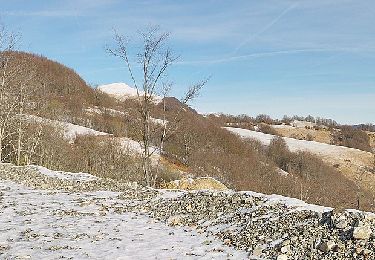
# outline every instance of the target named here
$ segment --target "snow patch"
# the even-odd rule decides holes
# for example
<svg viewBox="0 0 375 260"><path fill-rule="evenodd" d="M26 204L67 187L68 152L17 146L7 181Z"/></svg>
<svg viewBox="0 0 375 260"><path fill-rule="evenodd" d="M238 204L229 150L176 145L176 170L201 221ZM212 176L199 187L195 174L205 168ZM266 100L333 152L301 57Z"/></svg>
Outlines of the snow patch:
<svg viewBox="0 0 375 260"><path fill-rule="evenodd" d="M85 112L93 114L103 114L108 113L109 115L116 116L125 116L126 114L126 113L121 111L109 108L102 108L95 106L96 107L91 107L84 109Z"/></svg>
<svg viewBox="0 0 375 260"><path fill-rule="evenodd" d="M286 137L282 137L286 142L289 148L292 152L305 151L313 153L321 156L325 156L339 158L343 159L343 160L352 158L354 153L359 156L370 153L355 149L342 146L331 145L314 141L300 140ZM266 134L259 132L249 130L245 129L228 127L223 128L227 130L238 135L243 138L250 138L255 139L259 141L264 145L269 145L272 139L276 137L275 135Z"/></svg>
<svg viewBox="0 0 375 260"><path fill-rule="evenodd" d="M79 172L79 173L64 172L60 171L54 171L41 166L32 166L34 167L43 175L53 178L55 178L65 180L70 180L84 182L91 181L99 179L99 178L90 174L86 173Z"/></svg>
<svg viewBox="0 0 375 260"><path fill-rule="evenodd" d="M116 139L118 140L122 147L124 151L126 151L135 154L141 155L144 153L144 149L142 143L138 142L126 137L117 137ZM152 155L151 156L151 160L153 164L156 164L160 158L160 154L158 148L153 146L151 146L150 148L149 146L149 151Z"/></svg>
<svg viewBox="0 0 375 260"><path fill-rule="evenodd" d="M287 172L280 168L278 168L277 171L280 175L284 176L288 176L289 174L289 172Z"/></svg>
<svg viewBox="0 0 375 260"><path fill-rule="evenodd" d="M64 131L64 138L71 143L73 143L77 136L83 135L102 136L112 136L111 134L94 130L90 128L85 127L69 123L57 121L58 120L52 120L32 115L27 115L27 120L47 125L50 125L54 127L61 127ZM126 137L112 137L119 142L122 147L124 151L133 153L134 154L143 154L144 150L140 142L138 142ZM153 163L156 163L160 157L160 155L157 147L149 147L149 150L152 154L151 158Z"/></svg>
<svg viewBox="0 0 375 260"><path fill-rule="evenodd" d="M159 189L157 190L159 193L157 197L159 199L172 199L170 200L176 199L182 196L187 193L185 191L173 190L167 190Z"/></svg>
<svg viewBox="0 0 375 260"><path fill-rule="evenodd" d="M155 124L159 125L164 126L168 123L168 120L159 119L151 117L150 116L150 121Z"/></svg>
<svg viewBox="0 0 375 260"><path fill-rule="evenodd" d="M282 125L272 125L270 126L276 129L292 129L296 128L290 125L280 124Z"/></svg>
<svg viewBox="0 0 375 260"><path fill-rule="evenodd" d="M294 198L286 197L281 195L271 194L273 195L268 195L260 193L249 191L244 191L239 193L250 195L249 196L261 198L265 199L266 201L265 203L269 205L280 204L284 205L292 210L307 210L321 213L324 212L330 211L334 208L322 206L319 205L309 204L301 200Z"/></svg>
<svg viewBox="0 0 375 260"><path fill-rule="evenodd" d="M98 86L98 90L120 100L124 100L134 98L138 98L138 94L140 96L144 96L144 91L139 90L138 93L136 88L131 87L128 85L124 83L113 83L109 84ZM155 95L154 97L153 95L153 101L157 104L161 102L163 98L159 96Z"/></svg>
<svg viewBox="0 0 375 260"><path fill-rule="evenodd" d="M26 119L33 122L51 126L55 127L59 127L64 130L64 138L68 140L71 143L73 143L77 136L84 135L102 136L106 135L110 135L110 134L103 132L98 131L82 126L77 125L70 123L53 120L48 119L32 115L25 115Z"/></svg>

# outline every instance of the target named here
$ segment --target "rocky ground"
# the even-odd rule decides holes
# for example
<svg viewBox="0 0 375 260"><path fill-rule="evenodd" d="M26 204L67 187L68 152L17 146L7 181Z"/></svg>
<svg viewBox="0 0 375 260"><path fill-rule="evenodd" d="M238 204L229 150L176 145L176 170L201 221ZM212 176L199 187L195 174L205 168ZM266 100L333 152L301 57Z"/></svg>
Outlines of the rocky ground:
<svg viewBox="0 0 375 260"><path fill-rule="evenodd" d="M199 191L191 192L155 190L128 183L119 183L109 180L99 179L87 174L73 174L53 172L41 167L16 167L5 164L0 164L0 259L55 259L59 258L84 259L269 259L375 259L375 218L373 214L355 211L347 211L337 212L329 208L305 204L304 202L279 196L270 196L249 192L225 192Z"/></svg>

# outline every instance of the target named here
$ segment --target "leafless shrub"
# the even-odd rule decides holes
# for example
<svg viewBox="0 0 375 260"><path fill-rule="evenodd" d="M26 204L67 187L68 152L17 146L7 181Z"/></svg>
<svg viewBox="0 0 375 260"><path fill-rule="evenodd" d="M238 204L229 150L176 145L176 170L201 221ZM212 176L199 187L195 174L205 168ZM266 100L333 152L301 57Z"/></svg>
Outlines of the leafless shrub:
<svg viewBox="0 0 375 260"><path fill-rule="evenodd" d="M267 124L262 123L258 125L259 131L265 133L265 134L278 135L277 131L271 126Z"/></svg>
<svg viewBox="0 0 375 260"><path fill-rule="evenodd" d="M288 171L289 162L291 157L291 154L284 139L281 137L276 137L271 140L269 147L268 145L268 155L276 165L285 171Z"/></svg>
<svg viewBox="0 0 375 260"><path fill-rule="evenodd" d="M151 146L153 146L152 139L156 139L154 135L156 132L160 141L158 144L159 152L162 152L166 139L175 131L181 110L177 112L172 123L162 125L161 131L152 131L151 113L156 94L162 93L164 98L171 86L167 79L167 74L170 67L177 59L167 44L168 44L169 33L161 31L158 26L151 26L138 33L142 43L137 49L136 58L136 62L141 69L139 78L134 70L138 67L132 65L130 52L129 38L121 35L116 31L114 36L115 46L107 48L108 53L121 59L125 64L133 85L137 91L137 100L139 114L141 121L143 158L143 172L145 183L150 186L154 186L156 181L157 177L151 173L151 161L150 159L154 152ZM181 104L186 104L197 96L201 88L206 84L207 79L190 86L181 100Z"/></svg>
<svg viewBox="0 0 375 260"><path fill-rule="evenodd" d="M309 132L306 136L306 140L309 141L313 141L314 139L313 134L312 136Z"/></svg>
<svg viewBox="0 0 375 260"><path fill-rule="evenodd" d="M364 131L357 129L351 126L341 126L338 131L331 131L331 135L332 143L336 145L340 145L352 148L361 149L359 150L367 151L371 152L372 150L369 137Z"/></svg>

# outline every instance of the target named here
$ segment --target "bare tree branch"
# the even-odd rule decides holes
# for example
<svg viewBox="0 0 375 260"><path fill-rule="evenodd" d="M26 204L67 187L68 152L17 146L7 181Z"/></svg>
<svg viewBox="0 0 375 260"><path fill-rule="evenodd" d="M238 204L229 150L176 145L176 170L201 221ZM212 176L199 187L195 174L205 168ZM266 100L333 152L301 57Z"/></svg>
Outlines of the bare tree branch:
<svg viewBox="0 0 375 260"><path fill-rule="evenodd" d="M112 55L121 59L125 62L133 84L137 91L137 95L138 109L140 113L142 121L142 141L141 145L143 150L143 172L146 185L155 185L157 175L151 177L151 157L157 150L155 147L153 150L152 141L154 136L158 131L151 129L151 110L154 104L154 99L159 89L163 95L163 108L165 112L165 97L172 87L171 83L162 82L167 75L168 70L173 63L178 59L167 46L167 44L170 34L165 32L161 32L159 26L151 26L142 31L138 31L142 42L136 54L136 61L141 69L140 72L142 75L137 82L132 64L130 60L129 49L130 49L129 42L126 37L122 36L114 29L114 37L115 47L111 48L107 46L107 52ZM201 89L207 83L207 79L190 87L182 101L185 105L190 101L196 97ZM160 139L159 151L162 152L163 145L172 127L171 123L167 127L165 113L163 119L162 132ZM176 120L182 112L179 110L176 115Z"/></svg>

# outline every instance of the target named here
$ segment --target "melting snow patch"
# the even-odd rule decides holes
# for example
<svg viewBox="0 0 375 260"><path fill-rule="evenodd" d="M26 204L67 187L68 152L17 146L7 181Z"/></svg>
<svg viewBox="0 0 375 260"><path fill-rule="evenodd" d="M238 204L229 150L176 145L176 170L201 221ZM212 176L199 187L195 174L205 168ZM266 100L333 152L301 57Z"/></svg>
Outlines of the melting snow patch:
<svg viewBox="0 0 375 260"><path fill-rule="evenodd" d="M267 204L284 204L285 206L299 210L308 210L321 213L324 212L331 211L333 208L321 206L317 205L309 204L301 200L295 198L291 198L273 194L274 195L266 195L264 196L268 199Z"/></svg>
<svg viewBox="0 0 375 260"><path fill-rule="evenodd" d="M54 127L58 127L64 130L64 138L68 140L69 140L70 143L73 143L76 137L80 135L91 135L95 136L110 135L110 134L103 132L97 131L90 128L85 127L77 125L70 123L53 120L48 119L32 115L25 115L27 120L46 125L49 125Z"/></svg>
<svg viewBox="0 0 375 260"><path fill-rule="evenodd" d="M157 191L159 192L159 193L157 197L159 199L176 199L182 196L187 193L185 191L169 190L163 190L161 189Z"/></svg>
<svg viewBox="0 0 375 260"><path fill-rule="evenodd" d="M372 154L357 149L341 146L331 145L314 141L310 141L294 139L292 138L282 137L285 141L289 148L292 152L301 151L305 151L313 153L318 155L332 157L337 158L348 159L352 158L353 154L356 154L360 156L366 154ZM255 139L259 141L264 145L269 145L272 139L276 137L275 135L266 134L259 132L249 130L245 129L228 127L223 128L227 130L238 135L242 138L250 138Z"/></svg>
<svg viewBox="0 0 375 260"><path fill-rule="evenodd" d="M331 211L333 208L322 206L311 204L309 204L301 200L294 198L286 197L281 195L271 194L273 195L268 195L260 193L249 191L243 191L242 194L246 194L253 197L263 198L265 201L265 203L269 205L280 204L284 205L289 208L297 210L308 210L321 213L324 212Z"/></svg>
<svg viewBox="0 0 375 260"><path fill-rule="evenodd" d="M49 177L54 178L65 180L69 180L80 181L84 182L87 181L92 181L100 178L87 173L75 173L56 171L50 170L44 167L40 166L32 166L34 167L42 174Z"/></svg>

